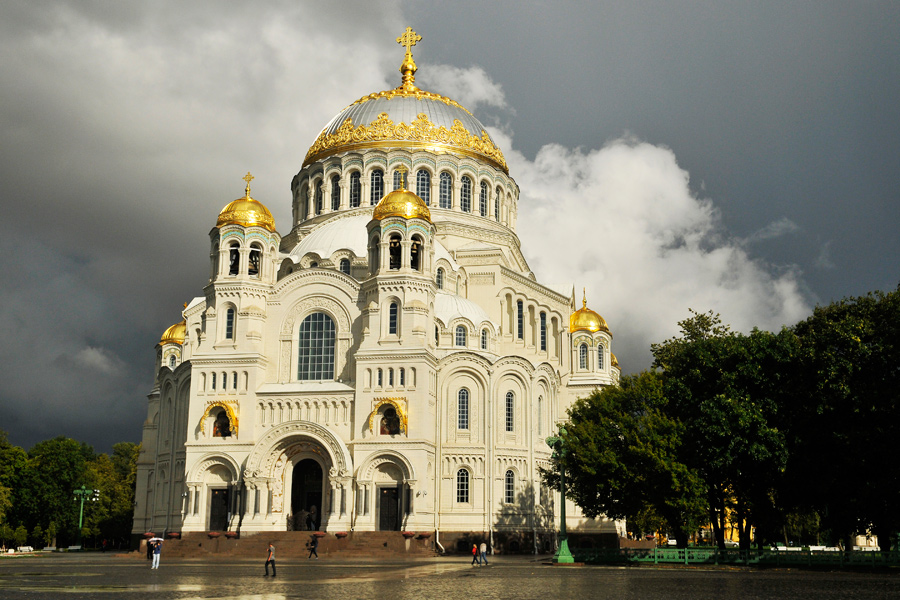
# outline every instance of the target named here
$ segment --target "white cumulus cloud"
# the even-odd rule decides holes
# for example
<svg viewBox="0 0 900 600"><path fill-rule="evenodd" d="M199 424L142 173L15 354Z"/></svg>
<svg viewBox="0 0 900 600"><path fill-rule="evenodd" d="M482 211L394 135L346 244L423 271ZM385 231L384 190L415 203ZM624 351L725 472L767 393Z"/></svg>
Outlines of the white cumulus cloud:
<svg viewBox="0 0 900 600"><path fill-rule="evenodd" d="M677 322L689 316L688 309L716 311L737 330L747 331L755 326L772 330L806 317L811 307L801 291L800 273L790 269L779 271L755 258L723 228L713 200L696 197L689 187L689 174L679 166L673 150L631 138L620 138L594 150L571 149L556 145L545 145L532 161L515 151L505 150L510 169L521 189L517 228L524 252L540 282L572 282L579 298L582 286L587 288L588 305L606 318L614 335L614 349L625 372L633 372L650 366L649 344L662 341L677 332ZM500 131L490 131L503 149L511 149L513 141ZM783 222L769 233L792 230Z"/></svg>

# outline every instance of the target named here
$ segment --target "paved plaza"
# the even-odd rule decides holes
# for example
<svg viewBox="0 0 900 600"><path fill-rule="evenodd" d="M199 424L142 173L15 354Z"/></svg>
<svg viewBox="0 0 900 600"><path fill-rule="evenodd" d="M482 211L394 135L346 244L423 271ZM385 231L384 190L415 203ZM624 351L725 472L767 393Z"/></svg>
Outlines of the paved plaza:
<svg viewBox="0 0 900 600"><path fill-rule="evenodd" d="M180 599L278 600L299 599L334 600L376 599L380 600L479 599L600 599L807 598L811 599L848 598L900 598L900 573L815 572L779 570L674 568L552 567L530 557L495 557L489 567L472 567L465 557L402 561L344 560L325 557L318 561L279 561L277 578L263 577L264 556L257 560L167 560L163 554L160 570L150 570L148 561L137 557L89 553L40 556L35 558L0 559L0 598L6 600L27 599Z"/></svg>

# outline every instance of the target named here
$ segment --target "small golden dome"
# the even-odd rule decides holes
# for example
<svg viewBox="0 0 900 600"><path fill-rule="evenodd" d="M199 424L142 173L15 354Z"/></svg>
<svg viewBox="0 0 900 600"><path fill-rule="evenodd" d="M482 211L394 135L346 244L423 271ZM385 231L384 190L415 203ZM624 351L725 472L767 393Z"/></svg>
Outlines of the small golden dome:
<svg viewBox="0 0 900 600"><path fill-rule="evenodd" d="M611 355L611 365L618 368L619 364L617 358L614 353L610 353Z"/></svg>
<svg viewBox="0 0 900 600"><path fill-rule="evenodd" d="M406 190L404 184L406 169L402 166L397 170L401 171L401 188L391 192L384 196L373 211L373 219L380 220L388 217L399 216L407 219L420 218L430 221L430 210L423 200L413 192Z"/></svg>
<svg viewBox="0 0 900 600"><path fill-rule="evenodd" d="M583 301L583 308L573 313L570 317L570 334L579 331L588 331L592 332L603 331L609 333L609 329L605 320L598 313L586 307L586 292Z"/></svg>
<svg viewBox="0 0 900 600"><path fill-rule="evenodd" d="M250 196L250 181L254 177L248 172L244 179L247 183L244 197L234 200L223 208L218 217L216 227L221 227L230 224L235 224L247 227L254 226L262 227L272 232L276 232L274 219L269 210L261 203Z"/></svg>
<svg viewBox="0 0 900 600"><path fill-rule="evenodd" d="M183 345L186 332L186 321L182 320L181 322L173 325L166 329L162 335L160 340L160 344L167 344L171 343Z"/></svg>

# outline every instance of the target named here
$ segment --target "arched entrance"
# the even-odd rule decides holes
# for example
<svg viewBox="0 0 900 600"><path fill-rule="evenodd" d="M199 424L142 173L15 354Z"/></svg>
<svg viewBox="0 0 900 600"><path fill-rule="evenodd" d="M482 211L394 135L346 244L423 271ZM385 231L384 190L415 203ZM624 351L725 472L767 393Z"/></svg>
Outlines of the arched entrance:
<svg viewBox="0 0 900 600"><path fill-rule="evenodd" d="M375 479L378 492L377 499L378 530L385 531L400 531L402 523L402 515L401 511L403 500L402 476L399 468L392 463L387 462L377 466Z"/></svg>
<svg viewBox="0 0 900 600"><path fill-rule="evenodd" d="M316 460L310 459L302 459L293 467L291 491L291 512L294 516L294 530L318 530L321 524L323 489L323 473L322 468Z"/></svg>

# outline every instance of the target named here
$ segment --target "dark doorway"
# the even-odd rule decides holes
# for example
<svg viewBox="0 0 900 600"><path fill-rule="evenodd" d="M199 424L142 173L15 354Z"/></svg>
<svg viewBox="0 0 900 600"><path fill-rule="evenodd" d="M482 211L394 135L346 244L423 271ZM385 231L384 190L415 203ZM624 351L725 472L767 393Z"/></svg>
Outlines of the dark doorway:
<svg viewBox="0 0 900 600"><path fill-rule="evenodd" d="M295 519L294 530L318 530L321 524L322 503L323 472L319 463L311 459L304 459L297 463L293 470L292 487L292 511Z"/></svg>
<svg viewBox="0 0 900 600"><path fill-rule="evenodd" d="M210 506L209 531L222 531L227 530L228 524L228 516L229 494L227 489L210 489Z"/></svg>
<svg viewBox="0 0 900 600"><path fill-rule="evenodd" d="M380 505L379 512L379 529L383 531L400 531L399 490L395 487L385 487L380 489L379 494Z"/></svg>

